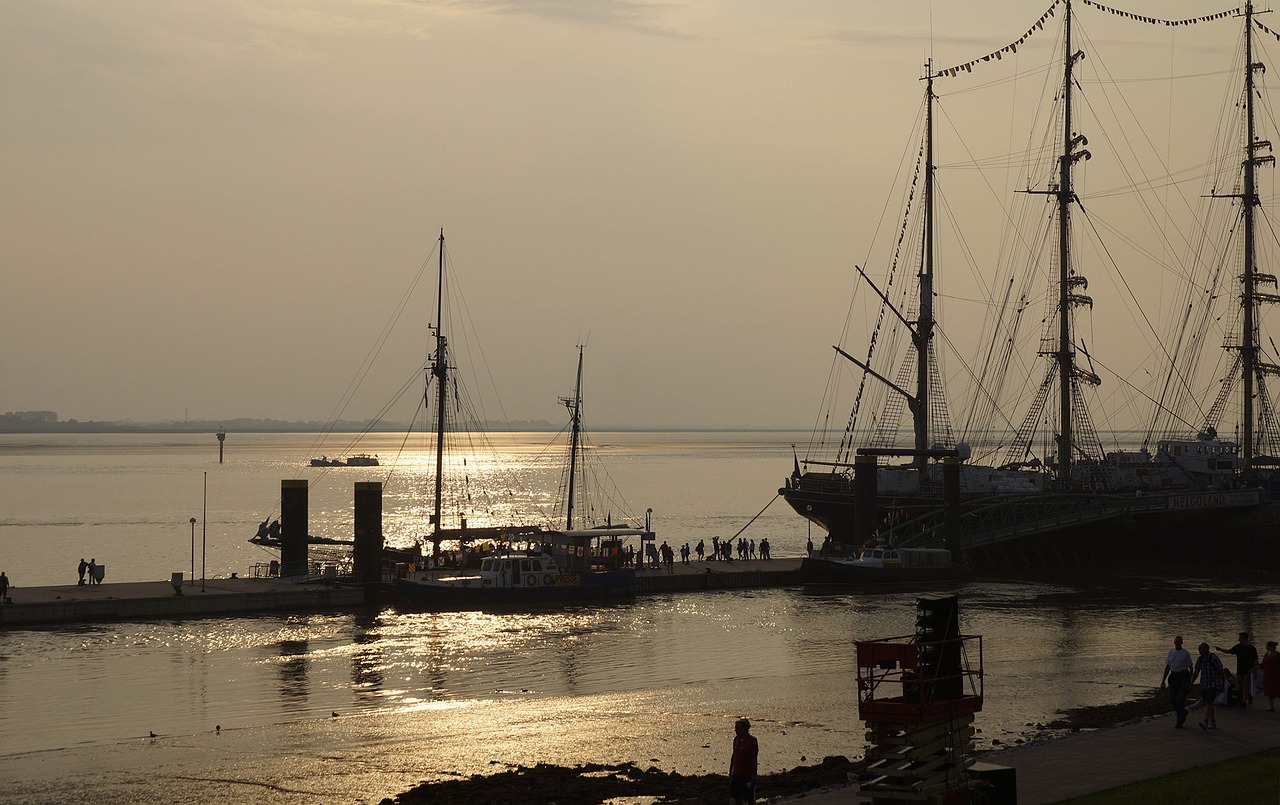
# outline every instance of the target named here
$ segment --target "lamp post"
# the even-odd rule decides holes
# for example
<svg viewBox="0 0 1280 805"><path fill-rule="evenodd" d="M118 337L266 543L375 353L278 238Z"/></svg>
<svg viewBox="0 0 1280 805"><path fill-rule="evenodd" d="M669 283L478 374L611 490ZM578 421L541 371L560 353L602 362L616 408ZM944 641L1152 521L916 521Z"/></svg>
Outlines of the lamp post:
<svg viewBox="0 0 1280 805"><path fill-rule="evenodd" d="M189 521L191 528L191 580L194 581L194 528L197 521L193 516Z"/></svg>
<svg viewBox="0 0 1280 805"><path fill-rule="evenodd" d="M204 492L204 496L202 518L202 557L201 592L205 591L206 562L207 546L207 471L205 471L203 480Z"/></svg>

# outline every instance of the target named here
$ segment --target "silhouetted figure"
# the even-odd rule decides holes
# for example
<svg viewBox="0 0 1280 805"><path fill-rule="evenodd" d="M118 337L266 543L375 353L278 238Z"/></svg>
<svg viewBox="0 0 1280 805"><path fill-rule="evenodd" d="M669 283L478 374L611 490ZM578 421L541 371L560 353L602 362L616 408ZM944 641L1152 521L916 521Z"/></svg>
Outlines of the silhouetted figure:
<svg viewBox="0 0 1280 805"><path fill-rule="evenodd" d="M1182 635L1174 637L1174 648L1168 652L1160 687L1165 687L1167 680L1170 700L1176 714L1175 728L1183 728L1187 713L1187 699L1190 692L1192 671L1194 663L1190 652L1184 648Z"/></svg>
<svg viewBox="0 0 1280 805"><path fill-rule="evenodd" d="M79 577L78 586L85 586L85 579L88 568L88 563L81 557L78 567L78 571Z"/></svg>
<svg viewBox="0 0 1280 805"><path fill-rule="evenodd" d="M749 734L750 722L744 718L735 722L735 733L729 773L730 789L730 797L732 805L754 805L758 755L758 740Z"/></svg>
<svg viewBox="0 0 1280 805"><path fill-rule="evenodd" d="M1240 690L1240 706L1247 706L1252 703L1252 676L1254 668L1258 665L1259 657L1257 650L1250 642L1249 634L1245 631L1238 634L1239 642L1229 649L1214 646L1215 651L1233 654L1236 659L1236 673L1237 685Z"/></svg>
<svg viewBox="0 0 1280 805"><path fill-rule="evenodd" d="M10 586L10 580L4 572L0 572L0 606L7 602L7 597Z"/></svg>
<svg viewBox="0 0 1280 805"><path fill-rule="evenodd" d="M1206 718L1199 724L1203 730L1216 730L1215 699L1223 689L1225 673L1221 662L1218 657L1210 652L1210 645L1204 641L1198 646L1199 656L1195 663L1191 680L1193 685L1199 680Z"/></svg>
<svg viewBox="0 0 1280 805"><path fill-rule="evenodd" d="M96 565L96 558L91 558L87 568L89 577L89 584L92 585L98 584Z"/></svg>

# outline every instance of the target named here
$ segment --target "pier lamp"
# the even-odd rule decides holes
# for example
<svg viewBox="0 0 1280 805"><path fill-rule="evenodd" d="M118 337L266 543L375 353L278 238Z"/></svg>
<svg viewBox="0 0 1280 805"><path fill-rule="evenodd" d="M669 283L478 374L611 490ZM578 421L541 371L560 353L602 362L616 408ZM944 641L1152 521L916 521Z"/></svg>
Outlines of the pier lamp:
<svg viewBox="0 0 1280 805"><path fill-rule="evenodd" d="M194 527L196 523L196 518L192 517L189 521L191 528L191 573L190 578L194 581Z"/></svg>
<svg viewBox="0 0 1280 805"><path fill-rule="evenodd" d="M645 531L650 533L651 529L651 516L653 511L652 508L647 508L646 512Z"/></svg>

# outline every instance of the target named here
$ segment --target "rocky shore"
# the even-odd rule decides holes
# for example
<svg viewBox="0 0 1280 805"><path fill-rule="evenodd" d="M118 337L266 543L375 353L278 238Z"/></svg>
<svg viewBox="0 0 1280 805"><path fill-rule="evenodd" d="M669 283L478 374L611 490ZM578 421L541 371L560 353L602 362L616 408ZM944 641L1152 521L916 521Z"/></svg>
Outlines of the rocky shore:
<svg viewBox="0 0 1280 805"><path fill-rule="evenodd" d="M382 799L381 805L502 805L537 802L553 805L597 805L615 797L651 798L655 805L698 805L724 802L729 787L726 774L686 775L628 763L615 765L595 764L568 767L540 764L532 767L516 766L491 775L476 775L471 778L424 783L393 798ZM1169 702L1162 691L1148 690L1128 702L1069 710L1047 725L1032 725L1029 741L1049 740L1066 732L1101 728L1169 712ZM764 802L846 783L862 770L860 762L838 756L825 758L821 763L796 767L788 771L761 776L757 787ZM994 761L998 756L998 749L987 756Z"/></svg>

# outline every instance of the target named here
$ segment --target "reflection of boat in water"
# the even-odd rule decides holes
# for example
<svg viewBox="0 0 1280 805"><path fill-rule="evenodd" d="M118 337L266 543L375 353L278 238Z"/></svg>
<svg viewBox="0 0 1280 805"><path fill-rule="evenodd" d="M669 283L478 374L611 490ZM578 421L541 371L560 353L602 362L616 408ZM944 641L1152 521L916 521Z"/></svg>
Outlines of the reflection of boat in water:
<svg viewBox="0 0 1280 805"><path fill-rule="evenodd" d="M1008 564L1062 561L1056 551L1003 557L994 539L1055 540L1054 546L1104 548L1121 533L1173 555L1170 538L1185 546L1198 532L1240 512L1261 524L1270 516L1259 505L1280 451L1280 427L1265 380L1280 374L1276 346L1259 335L1265 305L1280 302L1275 276L1259 272L1254 217L1260 202L1254 175L1271 144L1255 136L1254 104L1267 98L1253 83L1262 65L1246 55L1238 125L1221 127L1220 151L1207 161L1206 197L1225 212L1200 214L1188 232L1187 265L1163 266L1174 240L1159 232L1151 249L1131 229L1152 201L1151 186L1167 187L1170 168L1160 160L1158 179L1132 179L1144 168L1136 157L1122 161L1131 204L1115 209L1128 220L1098 224L1104 201L1087 213L1087 229L1072 221L1086 217L1072 176L1090 157L1077 110L1128 108L1128 103L1079 104L1076 93L1116 90L1122 82L1082 79L1087 63L1073 39L1074 0L1056 0L1028 35L990 57L940 72L928 64L924 130L903 208L902 227L887 256L882 289L858 269L875 299L862 355L838 348L821 428L779 492L798 513L825 530L834 541L860 545L877 531L925 547L944 504L942 491L949 464L958 477L966 549L983 559L1009 558ZM980 280L992 290L976 356L958 358L965 372L942 372L935 353L943 346L934 304L945 297L935 285L934 80L965 75L1017 51L1061 6L1062 60L1053 68L1052 95L1054 132L1030 137L1026 149L986 163L1026 165L1025 213L1006 211L1000 218L1019 228L1001 238L1001 274ZM1138 270L1151 261L1161 288L1174 276L1187 278L1176 299L1144 304L1135 297L1133 341L1157 345L1149 365L1122 369L1106 365L1096 344L1119 345L1120 316L1090 318L1095 304L1077 260L1084 236L1106 231L1124 234L1091 252L1125 294L1143 289ZM852 408L837 399L833 389L849 363L857 367ZM946 397L966 375L972 384L955 423ZM1259 25L1248 2L1241 10L1247 51ZM861 471L875 478L861 501L855 480ZM1097 140L1113 146L1131 137L1110 130ZM1213 366L1211 342L1219 337L1226 357ZM1048 158L1045 170L1025 159L1039 151ZM1218 234L1242 239L1226 245L1207 242ZM954 205L938 222L959 221ZM1094 420L1104 410L1112 420Z"/></svg>
<svg viewBox="0 0 1280 805"><path fill-rule="evenodd" d="M357 454L344 459L340 458L330 459L326 456L310 459L310 466L317 467L338 467L342 466L357 467L364 467L379 466L379 459L375 456L364 454Z"/></svg>
<svg viewBox="0 0 1280 805"><path fill-rule="evenodd" d="M638 590L637 574L631 564L633 553L624 549L624 537L637 536L643 543L654 538L647 528L614 527L574 530L576 484L583 469L580 460L583 356L580 346L575 396L563 400L570 411L571 431L566 493L566 530L546 530L534 525L489 528L484 536L460 514L458 528L444 527L445 472L449 426L457 421L449 404L462 397L453 387L459 380L450 362L453 353L440 323L434 328L435 348L428 371L424 402L435 405L436 453L430 558L422 566L398 567L392 584L401 602L413 606L468 608L528 602L622 598L634 596ZM440 547L443 541L456 542L460 556L474 555L467 548L478 539L491 535L497 538L491 552L481 558L479 570L448 568ZM444 234L439 240L440 258L436 322L444 322ZM455 561L451 564L473 565L474 561Z"/></svg>
<svg viewBox="0 0 1280 805"><path fill-rule="evenodd" d="M869 585L907 583L936 583L960 580L970 575L972 571L971 565L953 563L951 551L943 548L896 548L881 544L864 546L859 549L846 548L840 544L827 542L821 551L814 551L801 562L801 575L805 585Z"/></svg>

